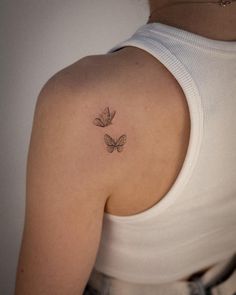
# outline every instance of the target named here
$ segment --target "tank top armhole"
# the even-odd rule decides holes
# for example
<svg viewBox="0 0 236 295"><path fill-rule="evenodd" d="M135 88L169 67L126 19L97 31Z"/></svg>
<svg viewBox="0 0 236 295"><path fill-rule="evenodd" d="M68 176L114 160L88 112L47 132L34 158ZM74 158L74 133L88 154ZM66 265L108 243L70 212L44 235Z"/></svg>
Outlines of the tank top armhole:
<svg viewBox="0 0 236 295"><path fill-rule="evenodd" d="M104 212L104 218L112 220L119 223L120 222L129 223L141 221L154 217L164 212L180 195L191 176L197 160L201 145L203 130L203 111L201 99L198 89L190 74L181 62L164 46L161 43L152 41L150 38L145 38L145 36L138 36L138 38L132 37L118 44L109 50L107 54L114 52L126 46L133 46L146 51L160 61L175 78L181 87L185 95L189 109L191 126L190 127L190 136L187 150L183 164L174 183L173 184L170 189L161 200L150 208L142 212L127 216L119 216Z"/></svg>

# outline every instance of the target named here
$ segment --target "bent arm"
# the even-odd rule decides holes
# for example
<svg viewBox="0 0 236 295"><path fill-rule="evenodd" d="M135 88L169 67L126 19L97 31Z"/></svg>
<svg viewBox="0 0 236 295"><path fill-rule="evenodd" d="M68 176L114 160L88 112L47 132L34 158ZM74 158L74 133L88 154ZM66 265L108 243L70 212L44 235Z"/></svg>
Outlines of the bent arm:
<svg viewBox="0 0 236 295"><path fill-rule="evenodd" d="M104 158L107 154L103 145L103 138L91 122L93 112L90 94L83 90L75 92L70 80L66 82L60 75L50 79L43 88L40 94L36 105L27 162L26 204L24 229L18 264L16 280L15 295L50 295L54 294L61 295L77 295L82 294L95 261L100 239L104 209L105 204L110 192L107 164Z"/></svg>

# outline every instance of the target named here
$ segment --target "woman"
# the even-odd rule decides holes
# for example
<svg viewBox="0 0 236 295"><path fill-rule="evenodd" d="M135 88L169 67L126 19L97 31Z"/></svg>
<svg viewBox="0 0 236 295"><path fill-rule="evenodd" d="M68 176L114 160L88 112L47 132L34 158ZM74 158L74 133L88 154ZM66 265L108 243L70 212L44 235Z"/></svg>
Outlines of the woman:
<svg viewBox="0 0 236 295"><path fill-rule="evenodd" d="M151 14L148 23L139 28L130 38L117 45L104 55L87 56L57 73L45 84L38 97L35 113L27 164L27 196L25 225L16 281L16 295L39 294L49 295L108 294L113 295L156 294L219 294L231 295L236 291L233 255L236 249L235 195L236 163L236 140L234 134L236 102L235 98L236 30L236 2L223 2L154 0L149 2Z"/></svg>

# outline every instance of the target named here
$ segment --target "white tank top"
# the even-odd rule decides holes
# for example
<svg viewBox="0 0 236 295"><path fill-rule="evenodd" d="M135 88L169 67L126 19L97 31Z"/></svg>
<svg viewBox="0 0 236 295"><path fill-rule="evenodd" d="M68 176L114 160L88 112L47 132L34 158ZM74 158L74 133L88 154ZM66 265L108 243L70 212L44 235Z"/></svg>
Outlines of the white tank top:
<svg viewBox="0 0 236 295"><path fill-rule="evenodd" d="M139 27L133 35L108 51L113 52L125 46L132 46L140 48L148 52L159 60L173 75L179 83L185 94L189 108L191 123L190 140L186 156L181 170L174 184L165 196L151 208L143 212L129 216L117 216L106 213L104 214L102 235L95 264L95 269L118 279L138 283L158 284L175 281L229 257L236 251L236 41L222 41L210 39L178 28L159 23L150 23Z"/></svg>

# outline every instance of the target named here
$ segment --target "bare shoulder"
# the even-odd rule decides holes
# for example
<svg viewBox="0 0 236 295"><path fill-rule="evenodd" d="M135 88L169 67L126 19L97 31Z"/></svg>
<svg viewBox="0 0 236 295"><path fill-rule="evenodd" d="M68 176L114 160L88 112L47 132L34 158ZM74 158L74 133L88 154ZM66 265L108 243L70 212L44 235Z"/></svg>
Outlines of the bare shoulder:
<svg viewBox="0 0 236 295"><path fill-rule="evenodd" d="M188 117L188 111L184 95L179 85L169 71L156 59L142 50L135 48L127 47L111 54L87 56L57 73L48 81L43 89L39 99L39 104L45 105L40 109L50 110L50 120L54 117L64 121L63 126L67 129L66 134L74 134L80 154L73 155L82 158L77 160L88 170L88 179L93 175L100 187L106 187L110 195L115 195L118 187L122 186L126 176L141 172L141 168L152 160L156 167L162 167L165 160L175 157L175 162L183 152L183 140L186 136L186 128ZM160 172L153 168L153 175Z"/></svg>
<svg viewBox="0 0 236 295"><path fill-rule="evenodd" d="M108 155L109 159L110 173L113 179L113 187L111 195L106 204L106 211L112 214L129 215L143 211L160 200L170 188L176 178L184 160L189 137L190 119L185 96L180 86L170 72L156 59L149 54L137 48L127 47L110 55L92 56L87 59L87 68L91 74L90 82L97 81L92 85L96 85L94 94L98 99L92 103L100 112L108 106L115 115L111 124L99 130L95 129L97 136L101 131L115 140L110 142L113 147L106 147L106 150L112 149L112 156ZM113 145L125 136L125 141L121 155ZM138 192L134 189L138 187ZM95 95L99 94L99 98Z"/></svg>
<svg viewBox="0 0 236 295"><path fill-rule="evenodd" d="M111 54L87 56L58 72L48 81L43 89L39 98L39 105L44 101L45 109L55 112L66 122L65 126L70 124L70 130L78 135L78 140L82 153L88 164L94 163L96 175L99 170L104 172L99 174L105 178L107 186L110 180L114 187L123 177L131 162L144 156L149 157L152 152L157 140L164 142L168 137L164 138L163 127L166 132L171 131L177 134L181 133L186 120L187 107L183 93L175 79L160 62L149 54L137 48L127 47ZM114 114L110 123L104 126L93 124L97 118L97 124L102 116L108 116ZM126 141L121 151L117 152L118 139L125 137ZM109 147L112 152L108 151L108 141L104 137L106 133L111 138L110 143L115 148Z"/></svg>
<svg viewBox="0 0 236 295"><path fill-rule="evenodd" d="M50 159L53 154L55 159L51 165L55 165L55 160L60 161L61 166L75 169L73 178L83 177L83 184L87 183L87 188L92 181L95 190L103 193L103 201L111 194L121 177L127 170L126 168L144 145L146 139L144 129L151 124L151 119L154 115L152 103L146 99L146 88L140 85L143 80L139 63L118 55L96 55L83 58L56 73L47 81L40 91L36 105L29 157L31 157L35 167L40 158L32 155L41 148L42 157L46 158L46 150Z"/></svg>
<svg viewBox="0 0 236 295"><path fill-rule="evenodd" d="M26 209L24 230L18 266L15 295L30 294L82 294L86 283L95 261L101 234L105 202L111 193L119 171L120 165L124 164L127 150L126 135L117 140L116 136L120 137L120 133L129 132L127 125L125 131L117 124L121 105L116 104L112 92L108 66L97 66L97 62L83 59L53 75L45 84L40 91L36 104L27 161L26 202Z"/></svg>
<svg viewBox="0 0 236 295"><path fill-rule="evenodd" d="M114 70L104 59L104 57L88 56L70 65L54 74L43 86L39 94L36 104L31 142L32 150L34 150L33 146L39 146L39 141L45 140L51 154L59 154L59 150L65 161L73 163L73 166L79 165L78 170L82 172L83 182L92 182L95 188L99 191L104 193L103 200L109 195L115 174L113 172L113 178L110 177L112 166L108 157L107 145L104 136L112 125L113 131L117 134L108 134L115 140L120 128L116 124L120 106L116 98L112 74ZM103 117L106 121L114 113L115 117L111 118L110 127L107 121L106 127L95 123ZM113 152L113 161L118 161Z"/></svg>

